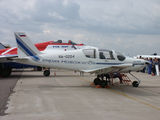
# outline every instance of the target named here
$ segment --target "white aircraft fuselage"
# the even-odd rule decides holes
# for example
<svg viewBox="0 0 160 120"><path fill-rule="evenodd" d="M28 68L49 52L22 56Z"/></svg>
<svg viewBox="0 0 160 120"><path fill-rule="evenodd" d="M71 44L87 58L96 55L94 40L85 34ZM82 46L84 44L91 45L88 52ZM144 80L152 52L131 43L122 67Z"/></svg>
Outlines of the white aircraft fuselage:
<svg viewBox="0 0 160 120"><path fill-rule="evenodd" d="M136 71L142 69L146 64L144 63L148 63L144 60L131 58L126 58L122 61L119 60L115 51L113 50L112 49L113 57L115 58L111 59L111 58L100 59L99 54L99 49L94 47L90 47L92 48L84 49L80 49L69 51L57 51L50 53L40 54L36 56L34 56L24 57L27 59L16 59L15 62L26 64L34 65L44 67L54 68L65 69L76 71L93 72L97 70L98 74L100 72L104 73L111 72L125 72ZM86 57L84 51L89 51L93 52L93 55L91 55L95 57ZM123 70L121 67L119 66L123 66ZM115 67L116 69L113 68ZM105 69L108 68L110 69Z"/></svg>

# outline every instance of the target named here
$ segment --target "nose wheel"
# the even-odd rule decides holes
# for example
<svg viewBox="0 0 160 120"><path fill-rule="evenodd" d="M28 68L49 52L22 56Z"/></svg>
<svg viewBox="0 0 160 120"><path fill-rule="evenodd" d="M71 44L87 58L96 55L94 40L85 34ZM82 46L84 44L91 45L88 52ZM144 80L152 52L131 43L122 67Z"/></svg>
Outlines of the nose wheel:
<svg viewBox="0 0 160 120"><path fill-rule="evenodd" d="M130 72L128 73L134 77L134 78L138 80L139 81L134 81L132 84L133 87L138 87L141 81L132 74Z"/></svg>
<svg viewBox="0 0 160 120"><path fill-rule="evenodd" d="M136 81L135 81L132 83L133 87L138 87L139 85L140 84Z"/></svg>
<svg viewBox="0 0 160 120"><path fill-rule="evenodd" d="M50 70L45 70L43 74L45 76L49 76L50 74Z"/></svg>

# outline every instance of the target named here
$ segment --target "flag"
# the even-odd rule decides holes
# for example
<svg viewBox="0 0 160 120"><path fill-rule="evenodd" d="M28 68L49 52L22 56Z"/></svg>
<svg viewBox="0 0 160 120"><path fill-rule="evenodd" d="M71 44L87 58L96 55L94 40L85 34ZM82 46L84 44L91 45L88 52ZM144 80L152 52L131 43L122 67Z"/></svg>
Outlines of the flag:
<svg viewBox="0 0 160 120"><path fill-rule="evenodd" d="M19 34L20 37L26 37L26 35L24 34Z"/></svg>

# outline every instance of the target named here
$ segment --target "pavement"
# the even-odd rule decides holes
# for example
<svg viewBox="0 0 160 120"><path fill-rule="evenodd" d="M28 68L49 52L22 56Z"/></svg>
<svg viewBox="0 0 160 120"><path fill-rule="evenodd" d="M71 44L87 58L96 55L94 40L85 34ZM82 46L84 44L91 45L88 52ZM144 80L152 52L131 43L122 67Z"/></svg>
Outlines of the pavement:
<svg viewBox="0 0 160 120"><path fill-rule="evenodd" d="M5 115L4 111L5 111L6 108L7 110L6 106L6 102L9 96L13 91L14 87L15 86L23 71L24 70L13 70L13 71L10 77L8 77L4 78L0 76L0 116L3 115Z"/></svg>
<svg viewBox="0 0 160 120"><path fill-rule="evenodd" d="M52 120L88 120L94 120L98 119L105 120L107 119L112 120L118 120L116 119L125 120L133 120L137 119L144 120L159 120L160 116L160 76L152 76L145 73L139 73L135 72L134 75L141 80L141 84L137 88L123 84L112 86L111 84L109 88L102 89L95 86L90 85L95 77L96 76L85 73L84 76L80 76L78 72L63 70L51 69L51 75L48 77L43 76L43 73L37 71L23 72L21 76L13 90L14 91L8 98L6 106L7 109L3 112L6 115L0 116L0 120L15 120L19 119L28 120L45 120L43 119ZM136 80L128 74L131 80Z"/></svg>

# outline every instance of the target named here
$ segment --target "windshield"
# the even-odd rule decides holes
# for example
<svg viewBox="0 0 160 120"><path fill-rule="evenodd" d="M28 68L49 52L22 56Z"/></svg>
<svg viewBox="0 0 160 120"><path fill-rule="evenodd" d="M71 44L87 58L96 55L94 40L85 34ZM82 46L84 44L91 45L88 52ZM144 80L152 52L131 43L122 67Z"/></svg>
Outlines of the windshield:
<svg viewBox="0 0 160 120"><path fill-rule="evenodd" d="M123 61L124 61L126 57L121 54L117 52L116 52L118 60Z"/></svg>

